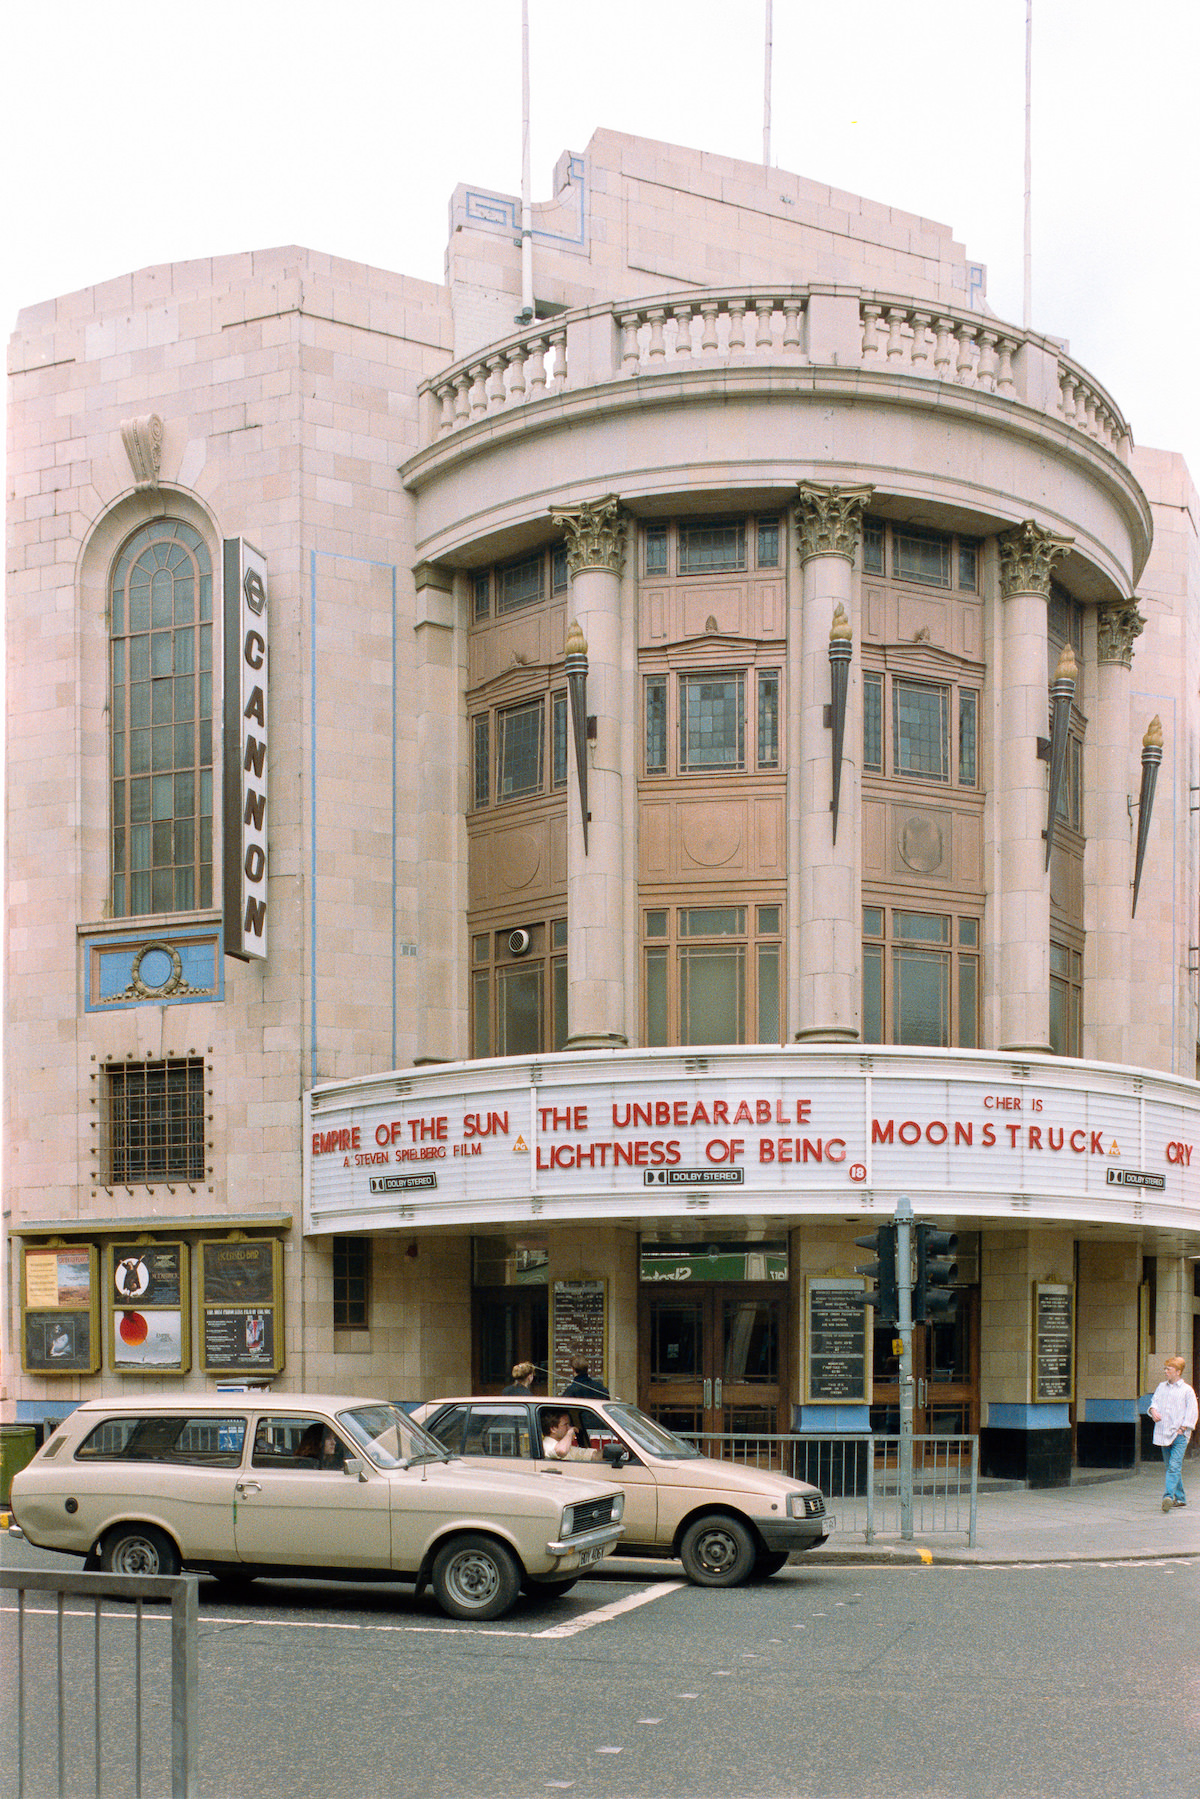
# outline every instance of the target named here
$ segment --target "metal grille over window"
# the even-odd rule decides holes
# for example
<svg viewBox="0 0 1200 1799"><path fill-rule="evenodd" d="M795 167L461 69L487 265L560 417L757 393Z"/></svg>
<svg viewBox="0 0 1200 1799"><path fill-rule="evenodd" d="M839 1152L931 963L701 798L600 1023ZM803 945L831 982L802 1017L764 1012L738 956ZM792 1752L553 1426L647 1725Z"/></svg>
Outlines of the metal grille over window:
<svg viewBox="0 0 1200 1799"><path fill-rule="evenodd" d="M212 747L212 580L209 553L198 533L182 521L159 520L138 530L119 553L110 584L112 827L112 908L116 917L211 907L213 814Z"/></svg>
<svg viewBox="0 0 1200 1799"><path fill-rule="evenodd" d="M106 1176L108 1185L150 1184L173 1179L196 1181L204 1177L204 1063L200 1058L108 1065L104 1069L106 1108Z"/></svg>

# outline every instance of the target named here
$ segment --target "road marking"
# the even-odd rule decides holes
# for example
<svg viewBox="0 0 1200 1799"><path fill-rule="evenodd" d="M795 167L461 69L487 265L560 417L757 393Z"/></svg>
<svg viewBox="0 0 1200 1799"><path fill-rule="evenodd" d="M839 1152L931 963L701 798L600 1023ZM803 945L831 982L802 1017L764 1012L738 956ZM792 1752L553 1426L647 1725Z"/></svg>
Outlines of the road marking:
<svg viewBox="0 0 1200 1799"><path fill-rule="evenodd" d="M687 1584L682 1581L658 1583L644 1590L580 1616L567 1623L550 1627L540 1632L528 1633L536 1640L561 1640L682 1589Z"/></svg>
<svg viewBox="0 0 1200 1799"><path fill-rule="evenodd" d="M932 1552L922 1547L919 1551L922 1563L929 1566L933 1566L933 1556Z"/></svg>

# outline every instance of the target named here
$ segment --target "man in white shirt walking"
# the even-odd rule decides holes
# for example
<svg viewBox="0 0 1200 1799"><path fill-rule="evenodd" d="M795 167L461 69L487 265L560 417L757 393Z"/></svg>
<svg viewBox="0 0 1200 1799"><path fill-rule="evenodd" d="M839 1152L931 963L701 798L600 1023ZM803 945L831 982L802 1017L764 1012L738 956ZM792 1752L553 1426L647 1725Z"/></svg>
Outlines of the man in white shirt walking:
<svg viewBox="0 0 1200 1799"><path fill-rule="evenodd" d="M1182 1465L1188 1442L1197 1423L1198 1409L1196 1392L1183 1379L1184 1359L1173 1355L1164 1362L1165 1379L1156 1388L1149 1409L1149 1415L1154 1421L1153 1442L1162 1448L1165 1467L1165 1486L1161 1509L1167 1513L1175 1507L1185 1507L1187 1503L1182 1481Z"/></svg>

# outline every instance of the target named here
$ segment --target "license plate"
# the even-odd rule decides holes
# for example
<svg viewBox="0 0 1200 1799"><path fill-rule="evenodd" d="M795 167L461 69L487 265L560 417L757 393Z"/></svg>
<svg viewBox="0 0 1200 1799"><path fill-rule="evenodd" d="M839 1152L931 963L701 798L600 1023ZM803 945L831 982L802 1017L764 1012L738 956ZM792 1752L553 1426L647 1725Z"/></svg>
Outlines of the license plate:
<svg viewBox="0 0 1200 1799"><path fill-rule="evenodd" d="M605 1545L596 1545L580 1551L579 1566L587 1566L601 1559L605 1551Z"/></svg>

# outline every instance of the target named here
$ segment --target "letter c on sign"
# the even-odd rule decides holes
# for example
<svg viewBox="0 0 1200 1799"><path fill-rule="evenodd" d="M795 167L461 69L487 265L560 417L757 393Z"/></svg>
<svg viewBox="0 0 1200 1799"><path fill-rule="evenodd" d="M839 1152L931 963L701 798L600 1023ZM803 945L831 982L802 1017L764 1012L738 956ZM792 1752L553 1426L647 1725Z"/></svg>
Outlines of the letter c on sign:
<svg viewBox="0 0 1200 1799"><path fill-rule="evenodd" d="M867 1173L865 1165L861 1163L856 1163L851 1165L848 1172L850 1180L857 1183L865 1181Z"/></svg>
<svg viewBox="0 0 1200 1799"><path fill-rule="evenodd" d="M246 635L244 645L244 658L247 665L255 670L261 669L263 665L265 646L264 638L255 630L249 630Z"/></svg>

